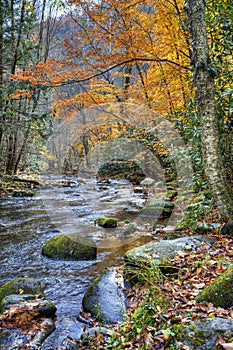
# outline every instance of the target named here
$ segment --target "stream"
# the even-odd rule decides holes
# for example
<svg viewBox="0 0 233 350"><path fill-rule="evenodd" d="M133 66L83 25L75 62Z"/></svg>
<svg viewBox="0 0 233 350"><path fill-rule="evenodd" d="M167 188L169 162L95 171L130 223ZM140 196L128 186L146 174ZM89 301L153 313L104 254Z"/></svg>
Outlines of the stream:
<svg viewBox="0 0 233 350"><path fill-rule="evenodd" d="M0 223L1 257L0 285L15 277L28 277L40 279L44 286L46 298L54 302L57 308L56 330L46 339L41 348L42 350L56 349L68 335L78 338L82 331L82 325L77 319L81 307L83 295L93 279L97 276L107 267L120 265L123 261L124 252L132 248L143 244L153 239L148 223L141 221L138 214L140 210L145 204L146 199L143 193L135 193L133 186L127 180L115 180L99 182L95 179L80 179L58 176L45 176L41 178L43 184L34 197L16 197L9 196L5 199L0 199L0 208L1 212ZM97 245L97 259L92 261L70 261L49 259L41 254L42 244L59 233L77 233L93 239ZM123 228L111 229L105 229L95 226L94 220L104 216L112 216L117 217L121 220L130 220L132 227L126 233Z"/></svg>

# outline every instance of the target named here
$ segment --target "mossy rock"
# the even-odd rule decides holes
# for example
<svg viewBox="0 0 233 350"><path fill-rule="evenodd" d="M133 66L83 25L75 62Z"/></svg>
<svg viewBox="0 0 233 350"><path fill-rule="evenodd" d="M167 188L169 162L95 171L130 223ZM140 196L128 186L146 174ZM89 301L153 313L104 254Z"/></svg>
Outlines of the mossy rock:
<svg viewBox="0 0 233 350"><path fill-rule="evenodd" d="M209 284L206 288L203 289L196 299L197 302L207 301L213 303L213 305L217 307L221 307L226 309L232 307L233 305L233 266L230 267L230 268L215 279L213 283Z"/></svg>
<svg viewBox="0 0 233 350"><path fill-rule="evenodd" d="M233 330L233 321L229 319L219 318L221 317L215 318L207 318L198 320L187 325L187 324L180 327L179 332L177 336L179 340L179 346L184 345L188 347L188 349L197 350L195 349L204 350L211 350L209 349L216 350L220 348L216 344L218 337L222 335L227 338L227 334L231 334Z"/></svg>
<svg viewBox="0 0 233 350"><path fill-rule="evenodd" d="M174 259L175 255L180 251L186 252L188 250L186 249L195 251L196 247L200 246L203 242L208 243L210 246L215 240L211 238L203 236L189 236L173 239L167 240L153 241L139 247L134 248L126 252L125 256L126 264L129 265L134 265L138 266L139 264L144 262L149 263L152 261L157 267L164 263L169 262L170 259Z"/></svg>
<svg viewBox="0 0 233 350"><path fill-rule="evenodd" d="M119 220L118 218L111 217L105 218L107 217L101 217L103 218L99 218L94 221L95 224L104 228L113 228L117 227L117 224Z"/></svg>
<svg viewBox="0 0 233 350"><path fill-rule="evenodd" d="M62 234L52 238L43 245L42 250L42 254L55 259L81 260L91 260L96 258L97 252L96 244L92 239L78 235L74 234Z"/></svg>
<svg viewBox="0 0 233 350"><path fill-rule="evenodd" d="M220 232L220 233L224 235L228 235L233 236L233 219L231 219L221 227Z"/></svg>
<svg viewBox="0 0 233 350"><path fill-rule="evenodd" d="M141 211L141 212L140 216L143 218L157 218L161 215L164 217L168 217L171 215L174 205L169 201L168 201L161 199L155 198L151 200L150 200L146 206Z"/></svg>
<svg viewBox="0 0 233 350"><path fill-rule="evenodd" d="M32 278L15 278L7 282L0 287L0 300L2 303L2 300L6 297L10 295L17 294L34 294L32 295L39 294L43 296L44 296L44 293L42 284L40 280ZM0 305L0 309L2 309L2 305Z"/></svg>
<svg viewBox="0 0 233 350"><path fill-rule="evenodd" d="M155 198L152 199L148 202L147 207L160 207L173 209L174 205L169 201L161 199Z"/></svg>

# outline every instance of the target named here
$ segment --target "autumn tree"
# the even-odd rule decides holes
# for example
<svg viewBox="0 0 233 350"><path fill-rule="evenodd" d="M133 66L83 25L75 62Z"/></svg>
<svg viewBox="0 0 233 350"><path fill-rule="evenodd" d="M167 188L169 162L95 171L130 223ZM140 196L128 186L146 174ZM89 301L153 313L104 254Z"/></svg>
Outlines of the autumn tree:
<svg viewBox="0 0 233 350"><path fill-rule="evenodd" d="M53 22L52 10L54 6L44 0L43 2L39 1L30 2L26 0L14 0L8 1L2 0L0 4L1 9L0 26L0 44L1 48L0 61L1 65L0 76L1 83L0 104L1 119L0 122L0 143L2 159L1 160L1 171L11 174L17 173L20 163L24 168L27 163L26 158L26 154L31 155L30 163L38 161L38 152L35 151L39 145L40 141L36 144L37 140L46 136L49 131L49 97L47 88L34 83L26 78L20 80L15 78L19 71L25 71L28 66L36 66L38 62L44 62L47 60L50 42L54 25ZM35 150L32 149L35 144Z"/></svg>
<svg viewBox="0 0 233 350"><path fill-rule="evenodd" d="M80 90L73 94L72 99L64 97L58 100L56 108L64 111L66 101L70 112L71 102L87 106L110 102L120 102L130 100L139 101L152 108L159 113L165 114L172 113L185 104L186 95L190 95L190 89L187 77L188 71L188 50L185 36L180 23L179 14L174 17L173 12L177 13L178 3L173 8L165 7L158 1L147 0L135 3L107 0L109 1L71 1L72 9L64 18L64 25L69 22L69 28L72 30L64 41L64 56L62 70L51 76L52 81L63 84L73 82L80 85Z"/></svg>
<svg viewBox="0 0 233 350"><path fill-rule="evenodd" d="M208 43L207 36L205 12L205 2L202 0L188 0L185 7L188 15L190 33L192 48L192 63L194 67L194 79L197 91L198 107L201 125L201 137L203 149L203 157L204 167L208 182L219 210L220 215L223 220L231 218L233 205L232 195L226 180L225 171L222 160L219 139L218 119L216 107L215 92L215 79L217 74L212 65Z"/></svg>

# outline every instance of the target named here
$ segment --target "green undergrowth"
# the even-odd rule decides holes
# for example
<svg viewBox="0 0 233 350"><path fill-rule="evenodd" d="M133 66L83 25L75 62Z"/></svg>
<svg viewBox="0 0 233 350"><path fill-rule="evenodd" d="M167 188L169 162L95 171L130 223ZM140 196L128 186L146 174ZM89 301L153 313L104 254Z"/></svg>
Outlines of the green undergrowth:
<svg viewBox="0 0 233 350"><path fill-rule="evenodd" d="M185 213L182 219L178 224L176 227L177 230L183 230L188 228L189 229L193 230L197 229L199 223L207 221L209 217L211 212L215 207L213 198L209 190L206 189L197 194L196 193L192 196L190 205L186 208ZM217 213L213 213L212 217L211 215L211 220L213 220L217 219Z"/></svg>
<svg viewBox="0 0 233 350"><path fill-rule="evenodd" d="M137 278L134 276L137 282L133 287L132 285L131 296L135 291L136 300L131 301L133 307L129 307L130 312L127 313L126 321L115 328L113 334L106 338L101 334L94 338L85 338L82 349L85 349L85 345L89 349L111 349L118 350L127 348L128 349L134 349L145 350L152 349L150 342L156 338L162 337L167 339L166 343L167 349L171 349L175 350L175 348L172 344L174 343L176 334L179 331L178 326L172 328L166 321L166 314L170 304L170 298L164 293L160 287L166 277L161 271L159 267L154 265L152 261L149 266L145 264L141 264L141 266L136 269Z"/></svg>

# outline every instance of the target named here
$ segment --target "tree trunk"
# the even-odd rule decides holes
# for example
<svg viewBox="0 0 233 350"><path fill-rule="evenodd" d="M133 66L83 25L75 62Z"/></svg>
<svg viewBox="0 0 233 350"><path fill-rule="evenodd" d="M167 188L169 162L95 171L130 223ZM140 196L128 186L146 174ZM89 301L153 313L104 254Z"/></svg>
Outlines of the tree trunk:
<svg viewBox="0 0 233 350"><path fill-rule="evenodd" d="M191 46L192 52L191 63L194 68L194 79L197 92L198 107L201 125L201 132L204 167L208 183L219 210L219 213L222 220L228 220L232 214L233 206L233 201L231 192L226 180L224 168L221 156L219 141L219 134L217 122L217 117L215 99L214 73L211 69L207 39L205 15L205 0L187 0L185 6L188 16L189 28L191 40Z"/></svg>

